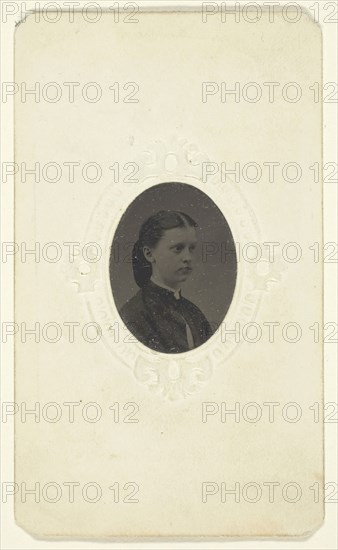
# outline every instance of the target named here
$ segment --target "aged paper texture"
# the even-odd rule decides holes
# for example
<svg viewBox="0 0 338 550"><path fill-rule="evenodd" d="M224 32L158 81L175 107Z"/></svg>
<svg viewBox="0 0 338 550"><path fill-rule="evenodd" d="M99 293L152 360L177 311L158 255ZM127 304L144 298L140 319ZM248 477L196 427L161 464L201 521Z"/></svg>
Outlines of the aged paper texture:
<svg viewBox="0 0 338 550"><path fill-rule="evenodd" d="M255 23L246 18L222 20L221 13L182 12L128 13L129 23L109 12L92 22L78 13L71 22L65 13L53 24L33 14L17 27L15 37L15 160L18 168L15 185L15 314L17 326L15 353L15 399L18 404L15 434L16 522L37 537L97 538L116 537L258 537L307 536L323 522L323 427L318 413L322 404L322 345L319 336L322 325L322 265L318 257L322 242L322 115L318 92L322 85L321 30L306 13L271 16L265 11ZM132 261L136 249L146 263L141 274L154 278L139 288ZM175 237L184 244L168 248Z"/></svg>

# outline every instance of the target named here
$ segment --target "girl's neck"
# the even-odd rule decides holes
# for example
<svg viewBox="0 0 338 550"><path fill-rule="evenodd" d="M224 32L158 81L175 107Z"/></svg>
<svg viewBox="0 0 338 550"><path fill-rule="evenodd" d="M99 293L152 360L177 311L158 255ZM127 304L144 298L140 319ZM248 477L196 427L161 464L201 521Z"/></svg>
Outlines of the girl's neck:
<svg viewBox="0 0 338 550"><path fill-rule="evenodd" d="M159 286L166 288L170 290L175 291L180 290L180 288L179 284L174 285L170 285L164 282L158 275L154 274L151 277L152 282L153 282Z"/></svg>

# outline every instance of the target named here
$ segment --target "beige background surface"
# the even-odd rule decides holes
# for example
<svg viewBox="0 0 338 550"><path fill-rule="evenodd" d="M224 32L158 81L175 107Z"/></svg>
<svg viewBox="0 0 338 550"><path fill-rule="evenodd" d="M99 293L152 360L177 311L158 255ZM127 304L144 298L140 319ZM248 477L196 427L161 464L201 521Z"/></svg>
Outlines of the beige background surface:
<svg viewBox="0 0 338 550"><path fill-rule="evenodd" d="M314 503L309 487L323 478L322 427L307 413L297 425L282 420L275 423L201 423L201 402L299 402L304 411L322 399L322 347L313 343L312 333L306 329L300 342L293 345L284 342L251 344L243 343L232 357L216 364L210 382L191 398L173 403L153 394L136 381L120 359L98 343L16 344L16 401L97 401L105 408L115 402L139 402L142 420L136 425L114 426L107 414L98 424L16 424L16 481L96 481L106 487L116 481L135 481L141 486L140 501L136 506L112 505L110 492L95 506L84 502L28 505L16 500L16 518L29 532L42 536L131 536L302 535L318 527L322 520L322 506ZM321 157L321 109L309 93L296 105L281 101L271 104L201 102L201 81L245 81L298 81L305 91L315 81L321 82L321 32L308 18L302 25L232 24L225 30L216 20L203 26L199 14L143 14L139 25L112 28L109 15L92 27L83 23L34 26L29 19L16 32L16 81L97 81L106 89L114 81L139 81L142 100L136 105L113 104L107 92L99 103L16 104L16 162L94 160L108 167L112 157L123 164L157 140L167 141L172 136L192 141L215 162L294 161L306 167ZM88 184L83 181L16 185L16 241L82 241L95 204L110 181L104 179L98 184ZM306 175L293 187L280 180L240 187L256 216L261 241L298 242L305 248L321 239L321 185L313 185ZM16 322L89 321L84 304L58 264L24 264L16 264ZM290 265L282 282L263 296L255 321L297 322L306 328L322 318L322 267L308 255L299 264ZM282 484L295 481L305 488L303 499L292 505L281 500L272 505L265 499L258 503L221 504L215 499L204 505L201 501L202 481L238 483L276 481ZM116 200L122 209L134 190L116 188ZM227 187L221 200L226 202Z"/></svg>

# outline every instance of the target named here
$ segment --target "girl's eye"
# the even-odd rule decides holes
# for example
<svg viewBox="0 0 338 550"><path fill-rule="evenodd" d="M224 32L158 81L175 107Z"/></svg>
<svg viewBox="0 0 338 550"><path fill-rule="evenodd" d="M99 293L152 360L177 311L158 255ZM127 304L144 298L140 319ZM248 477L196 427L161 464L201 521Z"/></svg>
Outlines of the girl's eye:
<svg viewBox="0 0 338 550"><path fill-rule="evenodd" d="M191 251L189 252L194 252L196 248L196 246L194 245L192 246L191 246L189 250Z"/></svg>
<svg viewBox="0 0 338 550"><path fill-rule="evenodd" d="M175 252L179 253L180 252L182 251L182 247L180 246L176 246L175 248Z"/></svg>

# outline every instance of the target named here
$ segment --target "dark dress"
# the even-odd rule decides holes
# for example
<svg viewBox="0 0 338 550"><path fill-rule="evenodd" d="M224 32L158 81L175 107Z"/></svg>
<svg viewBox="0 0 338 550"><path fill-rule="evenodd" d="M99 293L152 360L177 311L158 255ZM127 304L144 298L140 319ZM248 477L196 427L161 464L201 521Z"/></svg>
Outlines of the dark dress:
<svg viewBox="0 0 338 550"><path fill-rule="evenodd" d="M120 316L128 329L142 343L153 350L165 353L182 353L199 346L208 340L213 332L209 323L200 309L190 301L181 296L177 299L173 292L157 285L150 280L147 285L138 291L136 295L126 302L120 311ZM187 334L187 323L193 340L193 345L189 346Z"/></svg>

